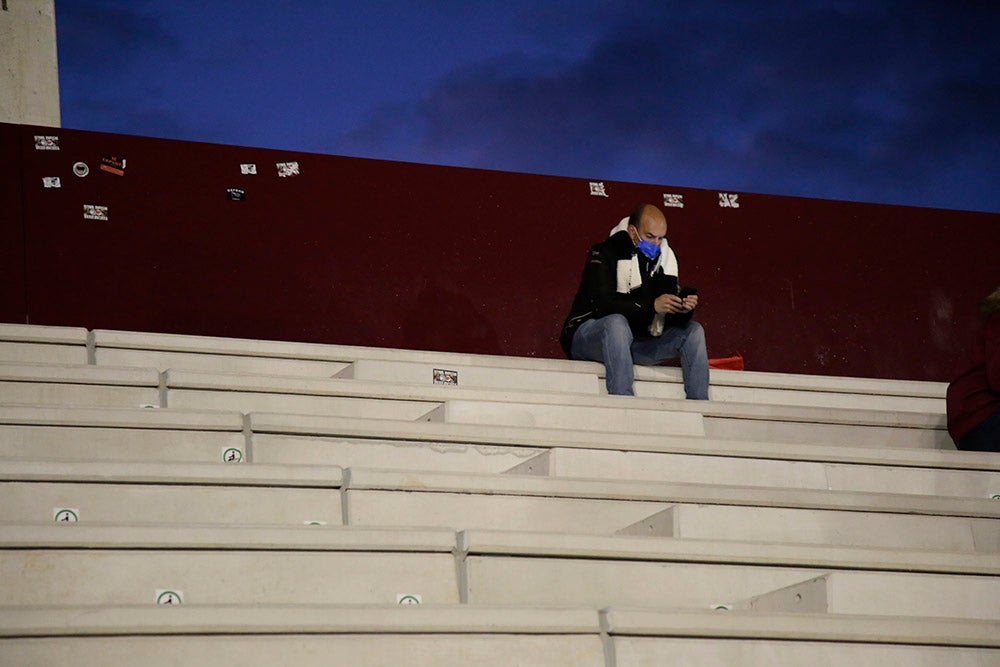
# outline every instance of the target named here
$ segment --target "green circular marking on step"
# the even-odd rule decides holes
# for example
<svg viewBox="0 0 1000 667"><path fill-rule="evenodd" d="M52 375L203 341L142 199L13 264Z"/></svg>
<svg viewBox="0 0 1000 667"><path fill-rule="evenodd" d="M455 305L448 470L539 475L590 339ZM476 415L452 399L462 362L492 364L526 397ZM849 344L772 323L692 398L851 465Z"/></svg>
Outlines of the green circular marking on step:
<svg viewBox="0 0 1000 667"><path fill-rule="evenodd" d="M223 462L228 463L240 463L243 459L243 452L238 448L228 448L224 450L222 458Z"/></svg>
<svg viewBox="0 0 1000 667"><path fill-rule="evenodd" d="M996 500L1000 500L1000 493L995 493L991 495L991 500L998 501Z"/></svg>
<svg viewBox="0 0 1000 667"><path fill-rule="evenodd" d="M182 597L176 592L167 590L160 593L156 601L156 605L177 605L182 604Z"/></svg>
<svg viewBox="0 0 1000 667"><path fill-rule="evenodd" d="M79 522L79 515L72 509L58 509L54 514L54 520L57 522L66 522L64 523Z"/></svg>
<svg viewBox="0 0 1000 667"><path fill-rule="evenodd" d="M420 600L416 597L412 595L404 595L400 597L398 604L403 605L416 605L421 604Z"/></svg>

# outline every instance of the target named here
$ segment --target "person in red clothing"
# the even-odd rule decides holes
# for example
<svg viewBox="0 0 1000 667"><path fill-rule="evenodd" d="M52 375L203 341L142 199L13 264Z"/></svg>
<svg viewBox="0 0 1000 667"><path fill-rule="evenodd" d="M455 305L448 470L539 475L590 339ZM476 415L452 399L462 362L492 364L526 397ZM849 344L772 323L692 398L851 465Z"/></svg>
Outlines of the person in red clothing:
<svg viewBox="0 0 1000 667"><path fill-rule="evenodd" d="M958 449L1000 452L1000 287L980 304L980 315L986 320L981 341L981 356L975 364L950 383L947 393L948 430Z"/></svg>

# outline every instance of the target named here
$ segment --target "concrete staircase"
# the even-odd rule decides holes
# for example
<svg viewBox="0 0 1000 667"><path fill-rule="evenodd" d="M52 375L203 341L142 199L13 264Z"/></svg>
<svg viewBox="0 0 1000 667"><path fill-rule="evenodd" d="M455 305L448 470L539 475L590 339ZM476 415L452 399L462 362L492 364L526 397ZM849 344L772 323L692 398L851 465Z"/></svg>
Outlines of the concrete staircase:
<svg viewBox="0 0 1000 667"><path fill-rule="evenodd" d="M0 664L589 665L1000 665L1000 456L955 451L945 430L943 384L713 371L712 402L684 402L678 368L638 368L636 398L604 395L601 365L583 362L0 324Z"/></svg>

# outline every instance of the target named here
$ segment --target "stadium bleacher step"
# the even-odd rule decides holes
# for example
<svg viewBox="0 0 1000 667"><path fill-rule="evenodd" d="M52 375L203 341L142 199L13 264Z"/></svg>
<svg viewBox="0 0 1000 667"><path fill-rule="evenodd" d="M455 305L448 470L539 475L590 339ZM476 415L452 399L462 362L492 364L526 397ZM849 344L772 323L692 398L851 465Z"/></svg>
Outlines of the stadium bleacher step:
<svg viewBox="0 0 1000 667"><path fill-rule="evenodd" d="M651 664L762 664L791 667L807 664L859 664L982 667L995 664L999 643L994 623L954 619L759 613L718 611L557 608L521 608L474 606L265 605L255 606L185 605L168 609L150 606L117 606L0 610L0 659L5 664L72 664L84 667L112 664L176 665L181 664L294 664L309 667L330 664L331 656L352 665L408 664L424 667L446 664L496 664L499 655L505 664L540 664L566 667Z"/></svg>
<svg viewBox="0 0 1000 667"><path fill-rule="evenodd" d="M368 605L184 605L171 608L130 606L79 607L18 610L0 609L0 664L72 664L81 667L139 664L155 667L171 665L265 664L316 667L337 663L370 667L399 664L427 667L444 665L495 664L500 655L504 664L542 664L557 667L606 667L597 611L588 609L550 608L511 609L445 605L382 606Z"/></svg>
<svg viewBox="0 0 1000 667"><path fill-rule="evenodd" d="M89 331L83 328L0 323L0 363L11 363L87 364L91 362L88 345L92 339Z"/></svg>
<svg viewBox="0 0 1000 667"><path fill-rule="evenodd" d="M0 642L0 664L232 664L329 664L332 655L349 664L512 664L770 664L1000 665L1000 503L1000 456L955 451L945 428L944 383L713 370L713 401L683 401L678 367L636 367L636 397L606 396L603 366L591 362L26 325L0 325Z"/></svg>
<svg viewBox="0 0 1000 667"><path fill-rule="evenodd" d="M341 496L342 470L335 467L255 465L181 464L130 462L92 462L0 461L0 522L58 521L241 524L300 524L311 521L339 524L342 519Z"/></svg>
<svg viewBox="0 0 1000 667"><path fill-rule="evenodd" d="M394 360L359 359L337 374L338 378L409 384L453 384L460 387L560 392L596 395L600 393L601 382L596 374L560 371L542 368L526 369L451 363L444 364L409 362Z"/></svg>
<svg viewBox="0 0 1000 667"><path fill-rule="evenodd" d="M957 470L912 466L875 466L717 456L704 456L554 447L508 471L524 474L542 474L563 477L672 481L737 485L746 484L870 492L881 492L891 488L896 493L985 498L989 498L1000 489L1000 475L997 471Z"/></svg>
<svg viewBox="0 0 1000 667"><path fill-rule="evenodd" d="M464 564L470 604L544 605L562 603L571 605L687 609L709 609L719 606L753 608L749 599L758 599L782 588L784 605L765 606L762 610L898 616L935 616L1000 621L1000 577L842 571L833 574L813 569L748 565L606 560L589 557L575 559L498 556L469 556ZM803 583L819 579L823 581L823 595L810 595Z"/></svg>

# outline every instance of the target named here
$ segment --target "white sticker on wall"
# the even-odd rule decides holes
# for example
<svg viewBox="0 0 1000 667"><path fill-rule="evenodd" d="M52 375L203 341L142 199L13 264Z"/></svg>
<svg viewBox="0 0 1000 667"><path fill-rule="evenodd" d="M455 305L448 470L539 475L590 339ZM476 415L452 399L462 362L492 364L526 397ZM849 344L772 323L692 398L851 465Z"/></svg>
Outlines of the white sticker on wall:
<svg viewBox="0 0 1000 667"><path fill-rule="evenodd" d="M222 450L222 461L226 463L242 463L244 457L241 449L234 447L229 447Z"/></svg>
<svg viewBox="0 0 1000 667"><path fill-rule="evenodd" d="M398 605L417 605L422 604L422 596L419 594L396 594L396 601Z"/></svg>
<svg viewBox="0 0 1000 667"><path fill-rule="evenodd" d="M83 219L108 221L109 219L108 207L99 205L83 204Z"/></svg>
<svg viewBox="0 0 1000 667"><path fill-rule="evenodd" d="M74 174L79 177L86 177L89 173L89 167L85 162L79 161L73 164L72 170Z"/></svg>
<svg viewBox="0 0 1000 667"><path fill-rule="evenodd" d="M277 172L279 177L288 177L298 175L300 174L299 165L297 161L276 163Z"/></svg>
<svg viewBox="0 0 1000 667"><path fill-rule="evenodd" d="M719 192L719 206L726 208L739 208L740 206L738 199L739 194L725 193Z"/></svg>
<svg viewBox="0 0 1000 667"><path fill-rule="evenodd" d="M257 175L257 167L255 163L245 163L240 165L240 173L244 175Z"/></svg>
<svg viewBox="0 0 1000 667"><path fill-rule="evenodd" d="M663 203L665 207L680 208L684 208L683 195L679 194L675 194L663 193Z"/></svg>
<svg viewBox="0 0 1000 667"><path fill-rule="evenodd" d="M54 135L34 135L35 149L38 150L59 150L59 137Z"/></svg>
<svg viewBox="0 0 1000 667"><path fill-rule="evenodd" d="M60 177L43 177L43 184L44 188L61 188L61 181Z"/></svg>
<svg viewBox="0 0 1000 667"><path fill-rule="evenodd" d="M594 196L602 196L607 197L605 185L603 182L589 182L590 194Z"/></svg>
<svg viewBox="0 0 1000 667"><path fill-rule="evenodd" d="M166 589L157 589L155 592L156 605L178 605L183 604L183 591Z"/></svg>
<svg viewBox="0 0 1000 667"><path fill-rule="evenodd" d="M73 523L79 521L79 510L74 508L53 508L53 521L61 523Z"/></svg>

